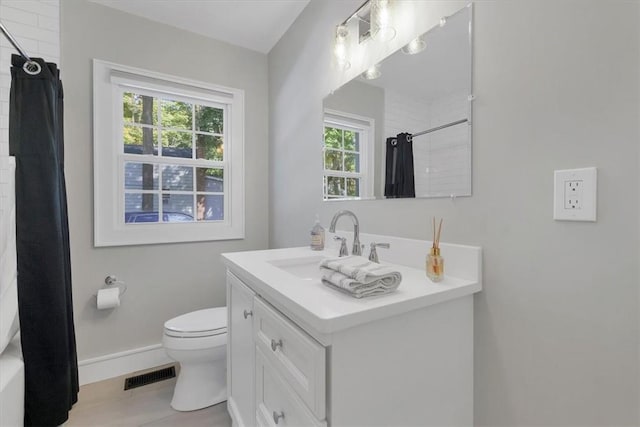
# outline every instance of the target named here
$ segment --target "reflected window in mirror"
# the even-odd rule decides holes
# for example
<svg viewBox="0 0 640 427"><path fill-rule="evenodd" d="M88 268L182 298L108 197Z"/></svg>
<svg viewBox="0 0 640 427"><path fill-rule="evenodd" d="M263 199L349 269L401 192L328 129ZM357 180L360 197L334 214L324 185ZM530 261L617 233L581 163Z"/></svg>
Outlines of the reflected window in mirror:
<svg viewBox="0 0 640 427"><path fill-rule="evenodd" d="M323 140L323 199L328 200L373 198L373 180L369 178L373 160L373 139L374 119L333 110L325 110Z"/></svg>

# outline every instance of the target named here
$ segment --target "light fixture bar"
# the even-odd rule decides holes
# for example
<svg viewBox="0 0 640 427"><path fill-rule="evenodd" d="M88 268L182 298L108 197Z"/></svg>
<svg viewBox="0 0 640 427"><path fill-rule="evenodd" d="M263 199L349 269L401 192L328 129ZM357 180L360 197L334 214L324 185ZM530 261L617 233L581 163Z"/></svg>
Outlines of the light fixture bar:
<svg viewBox="0 0 640 427"><path fill-rule="evenodd" d="M367 21L358 15L369 5L370 1L371 0L366 0L363 4L356 9L350 16L340 24L345 25L350 21L355 18L356 18L364 22L369 23L369 21Z"/></svg>

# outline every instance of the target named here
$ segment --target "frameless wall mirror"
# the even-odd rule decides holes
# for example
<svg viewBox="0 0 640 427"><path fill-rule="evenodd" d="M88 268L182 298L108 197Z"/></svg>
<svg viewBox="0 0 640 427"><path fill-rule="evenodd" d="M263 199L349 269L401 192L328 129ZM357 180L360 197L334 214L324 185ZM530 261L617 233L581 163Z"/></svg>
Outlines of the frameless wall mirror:
<svg viewBox="0 0 640 427"><path fill-rule="evenodd" d="M472 7L470 5L445 19L441 23L341 87L324 99L324 130L323 153L324 159L324 200L390 198L471 196L472 30Z"/></svg>

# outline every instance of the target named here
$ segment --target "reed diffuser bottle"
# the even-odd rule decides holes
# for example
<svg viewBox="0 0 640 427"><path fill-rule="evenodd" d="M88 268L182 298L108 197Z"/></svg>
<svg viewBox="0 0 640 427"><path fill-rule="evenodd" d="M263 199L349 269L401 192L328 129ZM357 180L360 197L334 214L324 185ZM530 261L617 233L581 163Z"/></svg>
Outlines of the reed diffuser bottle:
<svg viewBox="0 0 640 427"><path fill-rule="evenodd" d="M433 243L429 253L426 259L426 274L431 281L438 282L442 280L444 276L444 260L440 254L440 249L439 245L443 219L440 220L438 228L436 233L435 216L433 219Z"/></svg>

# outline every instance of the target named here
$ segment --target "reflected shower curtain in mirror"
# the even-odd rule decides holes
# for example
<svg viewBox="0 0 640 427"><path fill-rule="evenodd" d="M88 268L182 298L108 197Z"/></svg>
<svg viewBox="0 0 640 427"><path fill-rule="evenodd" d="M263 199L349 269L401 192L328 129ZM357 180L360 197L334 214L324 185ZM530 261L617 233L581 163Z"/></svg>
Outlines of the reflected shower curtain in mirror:
<svg viewBox="0 0 640 427"><path fill-rule="evenodd" d="M33 76L23 70L24 58L13 54L11 73L9 140L10 152L16 158L16 224L19 314L21 339L25 368L25 425L50 426L60 425L67 420L69 408L77 401L78 385L76 346L73 319L68 220L64 172L63 121L63 93L57 65L34 58L41 66L41 71Z"/></svg>
<svg viewBox="0 0 640 427"><path fill-rule="evenodd" d="M412 141L412 135L408 133L402 133L393 138L387 138L386 143L386 160L385 183L385 190L384 195L388 198L408 198L415 197L415 188L414 167Z"/></svg>

